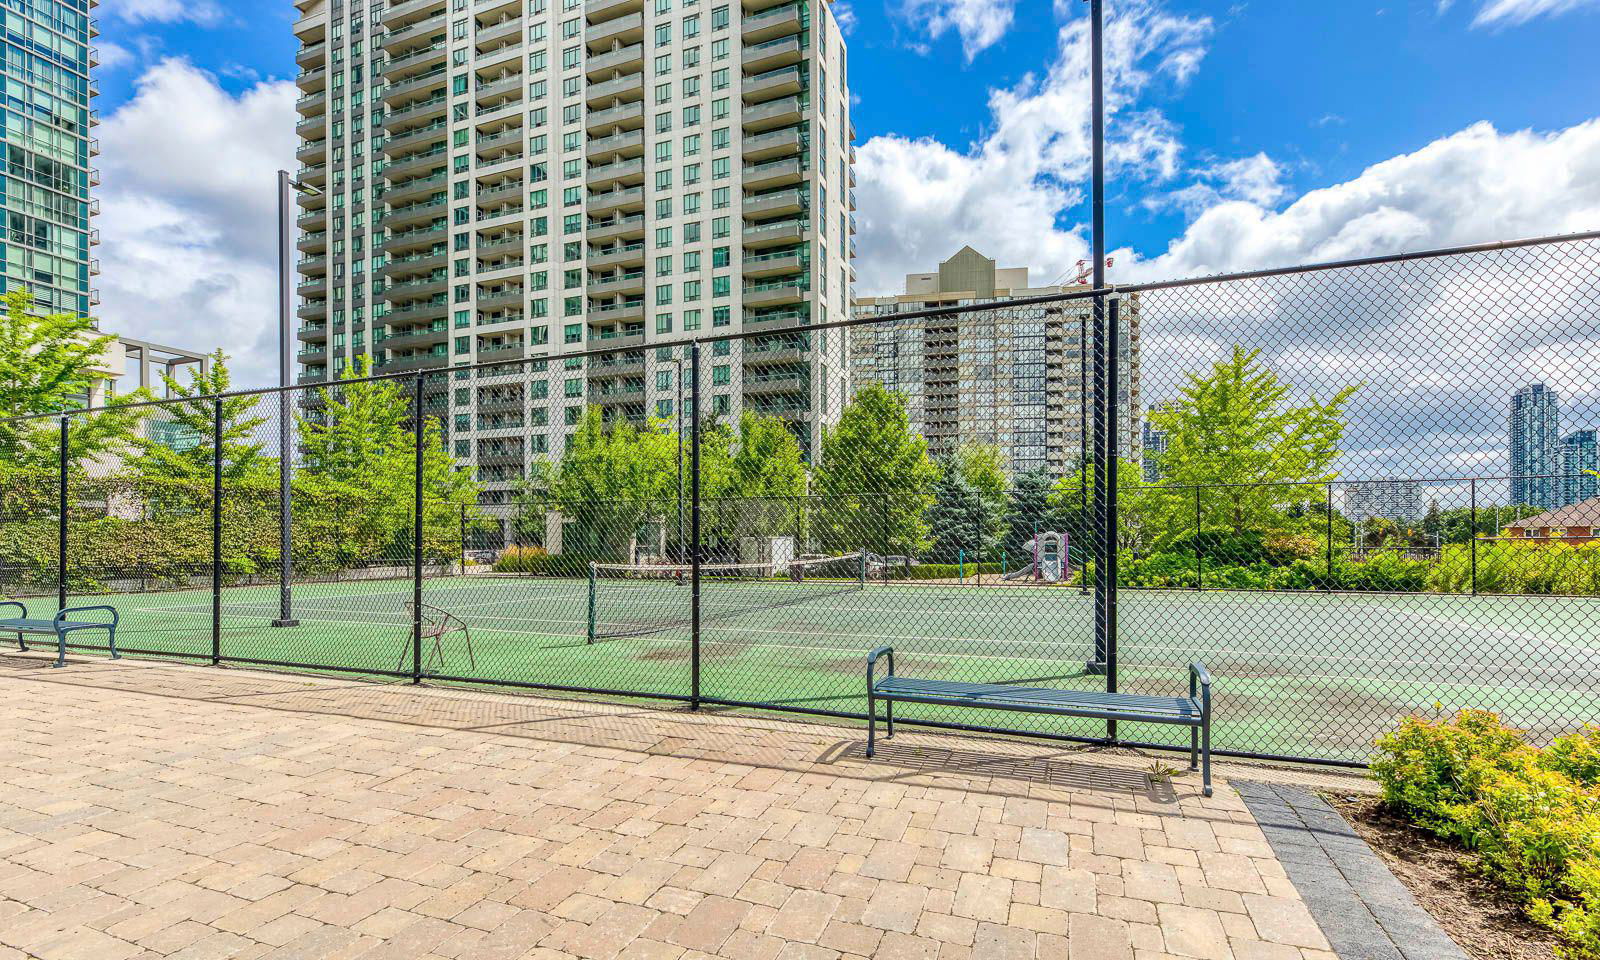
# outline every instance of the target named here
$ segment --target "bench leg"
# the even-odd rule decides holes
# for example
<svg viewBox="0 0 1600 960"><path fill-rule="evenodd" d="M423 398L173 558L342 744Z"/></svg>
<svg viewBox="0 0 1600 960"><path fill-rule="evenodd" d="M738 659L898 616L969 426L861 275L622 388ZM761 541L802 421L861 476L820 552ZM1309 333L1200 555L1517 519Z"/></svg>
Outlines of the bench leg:
<svg viewBox="0 0 1600 960"><path fill-rule="evenodd" d="M113 660L122 659L116 648L115 633L115 628L111 627L107 629L108 637L108 645L110 653L110 658Z"/></svg>
<svg viewBox="0 0 1600 960"><path fill-rule="evenodd" d="M52 666L59 669L65 665L66 651L66 633L63 631L58 631L58 659Z"/></svg>
<svg viewBox="0 0 1600 960"><path fill-rule="evenodd" d="M20 652L27 652L24 633L18 632L17 636L17 640Z"/></svg>
<svg viewBox="0 0 1600 960"><path fill-rule="evenodd" d="M876 719L875 700L869 684L868 707L868 735L866 751L866 757L873 758L875 750L875 723Z"/></svg>
<svg viewBox="0 0 1600 960"><path fill-rule="evenodd" d="M1191 726L1191 756L1190 771L1197 770L1199 763L1199 753L1198 748L1199 732L1199 728Z"/></svg>
<svg viewBox="0 0 1600 960"><path fill-rule="evenodd" d="M887 738L892 738L894 734L893 700L886 700L886 734Z"/></svg>
<svg viewBox="0 0 1600 960"><path fill-rule="evenodd" d="M1202 729L1203 750L1202 755L1203 770L1202 774L1203 790L1204 796L1210 797L1214 794L1211 779L1210 730L1208 717Z"/></svg>

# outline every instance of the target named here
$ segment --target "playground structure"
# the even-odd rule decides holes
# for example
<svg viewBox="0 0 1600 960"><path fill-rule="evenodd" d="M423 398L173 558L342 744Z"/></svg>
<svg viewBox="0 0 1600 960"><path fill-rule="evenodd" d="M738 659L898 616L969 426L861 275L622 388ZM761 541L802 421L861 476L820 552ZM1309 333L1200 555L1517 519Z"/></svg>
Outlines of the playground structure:
<svg viewBox="0 0 1600 960"><path fill-rule="evenodd" d="M1023 567L1003 575L1005 581L1031 579L1037 582L1060 583L1070 579L1069 538L1064 534L1052 530L1037 534L1023 546L1032 560Z"/></svg>

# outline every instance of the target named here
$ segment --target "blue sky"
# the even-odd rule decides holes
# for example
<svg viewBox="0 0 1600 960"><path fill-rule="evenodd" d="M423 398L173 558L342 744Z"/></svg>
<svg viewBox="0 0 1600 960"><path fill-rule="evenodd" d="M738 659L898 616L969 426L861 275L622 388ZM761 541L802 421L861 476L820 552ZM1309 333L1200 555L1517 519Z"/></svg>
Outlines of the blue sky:
<svg viewBox="0 0 1600 960"><path fill-rule="evenodd" d="M1112 97L1109 246L1118 252L1112 280L1193 275L1600 227L1600 72L1592 68L1600 0L1391 0L1387 2L1106 0ZM904 273L929 269L965 242L1047 284L1088 251L1086 9L1082 0L843 0L834 7L848 27L858 146L857 293L895 292ZM101 115L105 317L129 334L225 345L246 384L271 376L273 169L293 163L293 6L285 0L101 0Z"/></svg>

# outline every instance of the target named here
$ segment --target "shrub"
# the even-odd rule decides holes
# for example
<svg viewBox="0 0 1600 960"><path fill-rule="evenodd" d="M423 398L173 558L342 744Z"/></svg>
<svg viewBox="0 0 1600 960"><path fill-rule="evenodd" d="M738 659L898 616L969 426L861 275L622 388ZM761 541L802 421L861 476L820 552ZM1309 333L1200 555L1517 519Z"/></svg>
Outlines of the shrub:
<svg viewBox="0 0 1600 960"><path fill-rule="evenodd" d="M1561 954L1571 960L1600 960L1600 742L1600 728L1592 726L1560 738L1542 750L1528 745L1493 713L1464 710L1447 722L1408 716L1397 730L1378 738L1379 755L1372 767L1389 805L1440 836L1456 840L1477 853L1484 871L1520 900L1531 918L1559 934Z"/></svg>

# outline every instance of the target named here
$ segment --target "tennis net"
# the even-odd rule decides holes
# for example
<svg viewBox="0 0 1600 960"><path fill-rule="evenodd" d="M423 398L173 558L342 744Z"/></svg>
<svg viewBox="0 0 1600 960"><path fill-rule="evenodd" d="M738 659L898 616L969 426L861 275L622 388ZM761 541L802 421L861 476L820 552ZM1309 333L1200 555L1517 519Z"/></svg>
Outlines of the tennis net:
<svg viewBox="0 0 1600 960"><path fill-rule="evenodd" d="M701 623L719 621L798 605L862 589L866 581L865 557L861 553L778 562L701 564ZM690 564L592 564L589 576L588 641L646 635L685 628L693 624Z"/></svg>

